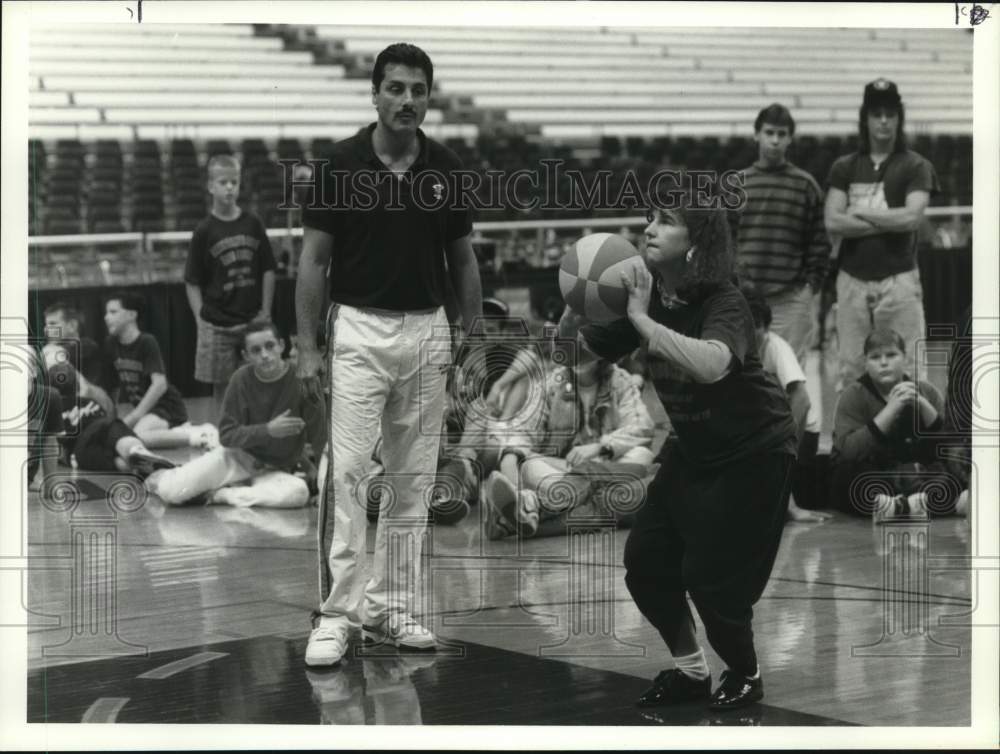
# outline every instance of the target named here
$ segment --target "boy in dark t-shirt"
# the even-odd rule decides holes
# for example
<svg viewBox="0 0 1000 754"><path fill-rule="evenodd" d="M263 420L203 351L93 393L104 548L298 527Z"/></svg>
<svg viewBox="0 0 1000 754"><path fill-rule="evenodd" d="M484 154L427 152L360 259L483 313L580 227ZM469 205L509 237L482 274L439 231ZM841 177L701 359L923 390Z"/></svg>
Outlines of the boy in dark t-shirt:
<svg viewBox="0 0 1000 754"><path fill-rule="evenodd" d="M137 323L143 304L141 296L130 293L120 293L109 297L105 306L105 321L109 334L105 347L107 357L117 373L118 384L116 402L128 404L131 409L121 413L121 419L149 447L170 447L191 446L214 447L218 442L216 429L211 425L192 426L188 423L186 408L177 388L168 383L161 353L155 337L140 330Z"/></svg>
<svg viewBox="0 0 1000 754"><path fill-rule="evenodd" d="M208 190L212 198L211 214L197 226L192 237L184 274L188 299L197 324L198 333L195 373L196 380L212 384L215 413L219 412L228 383L237 366L247 323L270 320L275 283L275 261L264 226L256 216L242 209L236 204L240 183L240 165L231 155L216 155L208 163Z"/></svg>

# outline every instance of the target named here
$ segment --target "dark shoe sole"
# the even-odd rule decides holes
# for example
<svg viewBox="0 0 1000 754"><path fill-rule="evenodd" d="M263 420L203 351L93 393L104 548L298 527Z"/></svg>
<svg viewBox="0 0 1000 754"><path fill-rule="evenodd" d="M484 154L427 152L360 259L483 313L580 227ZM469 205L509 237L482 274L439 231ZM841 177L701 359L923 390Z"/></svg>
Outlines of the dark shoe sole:
<svg viewBox="0 0 1000 754"><path fill-rule="evenodd" d="M700 688L688 688L685 693L679 696L665 696L654 699L648 699L658 687L656 684L646 691L636 702L637 707L647 709L689 704L703 704L710 700L712 694L710 684L707 680Z"/></svg>
<svg viewBox="0 0 1000 754"><path fill-rule="evenodd" d="M429 653L437 650L437 644L426 647L415 647L401 643L375 630L363 626L362 630L363 644L370 646L388 644L403 652Z"/></svg>
<svg viewBox="0 0 1000 754"><path fill-rule="evenodd" d="M713 701L709 703L708 708L714 711L723 711L741 709L758 702L762 699L764 695L763 690L755 690L735 701L729 701L720 704Z"/></svg>
<svg viewBox="0 0 1000 754"><path fill-rule="evenodd" d="M636 707L643 709L654 709L666 707L697 704L704 704L708 698L707 694L680 699L664 699L661 701L655 701L645 702L641 699L636 702Z"/></svg>

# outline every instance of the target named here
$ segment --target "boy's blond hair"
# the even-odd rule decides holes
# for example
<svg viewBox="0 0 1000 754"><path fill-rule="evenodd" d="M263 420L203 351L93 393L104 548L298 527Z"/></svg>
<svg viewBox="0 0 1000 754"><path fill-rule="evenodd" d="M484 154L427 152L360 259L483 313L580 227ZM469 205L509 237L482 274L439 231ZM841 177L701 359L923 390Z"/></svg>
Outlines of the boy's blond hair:
<svg viewBox="0 0 1000 754"><path fill-rule="evenodd" d="M239 160L232 155L226 154L217 154L210 158L207 165L207 173L210 179L213 171L222 169L227 170L232 170L241 171L241 166Z"/></svg>

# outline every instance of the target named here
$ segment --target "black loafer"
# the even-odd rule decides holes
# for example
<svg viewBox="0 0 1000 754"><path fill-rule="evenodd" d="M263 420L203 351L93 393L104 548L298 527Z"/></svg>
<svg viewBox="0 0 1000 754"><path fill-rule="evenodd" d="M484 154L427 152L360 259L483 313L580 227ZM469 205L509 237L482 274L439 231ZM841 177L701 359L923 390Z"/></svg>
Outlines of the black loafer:
<svg viewBox="0 0 1000 754"><path fill-rule="evenodd" d="M761 678L752 679L730 670L725 670L722 674L720 684L712 696L709 708L718 710L738 709L758 701L763 698L763 684Z"/></svg>
<svg viewBox="0 0 1000 754"><path fill-rule="evenodd" d="M708 698L711 692L711 683L710 678L699 680L693 679L677 669L670 669L659 673L654 680L652 686L638 698L637 707L652 707L696 701L702 701Z"/></svg>

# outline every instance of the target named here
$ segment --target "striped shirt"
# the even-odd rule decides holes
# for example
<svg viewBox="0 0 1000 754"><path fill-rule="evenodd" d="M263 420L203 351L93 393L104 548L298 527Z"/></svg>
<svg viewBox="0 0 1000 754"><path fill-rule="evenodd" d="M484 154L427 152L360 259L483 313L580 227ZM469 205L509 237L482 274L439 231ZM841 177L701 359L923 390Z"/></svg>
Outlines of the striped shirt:
<svg viewBox="0 0 1000 754"><path fill-rule="evenodd" d="M826 273L830 250L823 219L823 192L811 175L788 162L777 168L766 168L758 163L744 170L746 204L739 218L737 235L738 254L741 276L751 281L764 296L773 296L808 283L817 291L821 286Z"/></svg>

